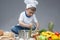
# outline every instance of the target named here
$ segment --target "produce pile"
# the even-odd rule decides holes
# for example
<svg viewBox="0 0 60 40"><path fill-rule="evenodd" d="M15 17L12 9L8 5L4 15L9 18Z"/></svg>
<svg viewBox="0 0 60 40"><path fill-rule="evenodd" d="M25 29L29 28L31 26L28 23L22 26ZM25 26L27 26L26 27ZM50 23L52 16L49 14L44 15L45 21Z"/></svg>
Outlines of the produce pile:
<svg viewBox="0 0 60 40"><path fill-rule="evenodd" d="M40 33L40 32L35 33L32 37L36 39L37 40L60 40L60 33L58 32L54 32L48 31L44 31Z"/></svg>
<svg viewBox="0 0 60 40"><path fill-rule="evenodd" d="M60 40L60 33L59 32L55 32L53 31L54 25L54 23L53 22L49 22L48 26L48 30L45 29L39 30L34 34L31 36L37 40Z"/></svg>

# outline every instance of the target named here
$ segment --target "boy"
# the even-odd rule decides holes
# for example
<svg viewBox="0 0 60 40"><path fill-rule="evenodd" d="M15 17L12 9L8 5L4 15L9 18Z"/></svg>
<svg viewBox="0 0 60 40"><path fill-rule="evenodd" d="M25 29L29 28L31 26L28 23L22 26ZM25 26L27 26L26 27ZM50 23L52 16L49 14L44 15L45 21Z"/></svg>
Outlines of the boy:
<svg viewBox="0 0 60 40"><path fill-rule="evenodd" d="M23 1L25 2L25 4L27 4L25 11L23 11L20 15L19 19L18 20L19 24L12 28L12 30L15 34L19 34L18 31L21 30L30 30L31 27L34 31L36 29L37 31L39 24L37 20L35 15L36 7L36 6L38 3L36 0L32 1L33 0L28 1L28 0ZM34 24L35 22L36 26L35 28ZM26 2L26 1L27 1L28 2Z"/></svg>

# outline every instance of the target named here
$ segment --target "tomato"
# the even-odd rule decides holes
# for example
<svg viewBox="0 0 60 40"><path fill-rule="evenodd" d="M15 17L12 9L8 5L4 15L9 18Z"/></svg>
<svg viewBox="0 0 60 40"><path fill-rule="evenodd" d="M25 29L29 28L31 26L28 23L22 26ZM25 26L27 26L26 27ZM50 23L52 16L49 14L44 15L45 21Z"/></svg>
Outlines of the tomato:
<svg viewBox="0 0 60 40"><path fill-rule="evenodd" d="M59 36L59 32L55 32L55 35Z"/></svg>

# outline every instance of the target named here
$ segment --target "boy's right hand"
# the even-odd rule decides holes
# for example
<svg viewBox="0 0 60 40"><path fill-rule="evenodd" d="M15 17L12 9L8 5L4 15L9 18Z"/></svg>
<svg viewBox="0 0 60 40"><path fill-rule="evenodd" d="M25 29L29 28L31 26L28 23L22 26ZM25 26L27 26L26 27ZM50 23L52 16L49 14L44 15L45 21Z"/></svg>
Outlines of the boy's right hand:
<svg viewBox="0 0 60 40"><path fill-rule="evenodd" d="M34 25L31 23L29 25L28 23L28 28L30 28Z"/></svg>

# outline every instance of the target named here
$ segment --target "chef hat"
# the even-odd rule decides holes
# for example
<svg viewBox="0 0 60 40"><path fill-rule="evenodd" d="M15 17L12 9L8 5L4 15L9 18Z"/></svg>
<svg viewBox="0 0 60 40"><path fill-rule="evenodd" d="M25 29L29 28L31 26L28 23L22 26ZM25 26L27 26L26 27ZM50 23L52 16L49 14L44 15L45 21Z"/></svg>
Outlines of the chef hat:
<svg viewBox="0 0 60 40"><path fill-rule="evenodd" d="M28 8L35 7L35 9L38 4L38 1L34 0L24 0L25 5L26 3L26 8Z"/></svg>

